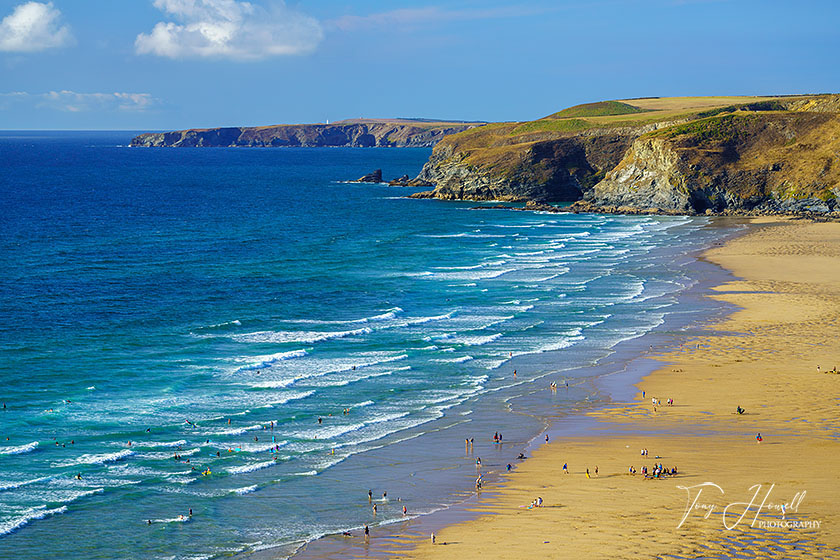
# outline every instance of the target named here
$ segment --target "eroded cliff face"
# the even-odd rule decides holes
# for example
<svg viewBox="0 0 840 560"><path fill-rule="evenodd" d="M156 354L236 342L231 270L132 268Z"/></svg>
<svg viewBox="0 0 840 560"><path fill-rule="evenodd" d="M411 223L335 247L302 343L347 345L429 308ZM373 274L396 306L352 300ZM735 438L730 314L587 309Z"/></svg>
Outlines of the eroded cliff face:
<svg viewBox="0 0 840 560"><path fill-rule="evenodd" d="M703 120L645 135L636 139L621 162L584 196L585 201L600 207L610 206L668 210L690 213L707 212L716 213L734 210L758 210L764 212L829 212L835 210L840 190L840 116L830 113L774 113L760 114L735 114Z"/></svg>
<svg viewBox="0 0 840 560"><path fill-rule="evenodd" d="M624 129L607 131L598 130L576 135L571 134L551 139L534 139L519 143L503 143L477 152L445 140L436 146L432 155L417 177L437 185L434 191L418 194L417 197L431 197L443 199L552 202L551 201L576 201L603 176L605 172L615 166L626 152L633 140L648 129Z"/></svg>
<svg viewBox="0 0 840 560"><path fill-rule="evenodd" d="M623 102L602 102L578 106L529 123L496 123L448 137L439 143L418 177L434 184L436 189L413 196L445 199L550 202L577 201L572 211L694 213L765 212L840 212L840 95L760 98L651 98L635 101L642 109Z"/></svg>
<svg viewBox="0 0 840 560"><path fill-rule="evenodd" d="M346 124L283 125L264 127L236 127L205 129L193 129L170 132L140 134L132 140L131 146L138 147L431 147L438 143L443 137L472 128L477 124L385 122L365 122Z"/></svg>

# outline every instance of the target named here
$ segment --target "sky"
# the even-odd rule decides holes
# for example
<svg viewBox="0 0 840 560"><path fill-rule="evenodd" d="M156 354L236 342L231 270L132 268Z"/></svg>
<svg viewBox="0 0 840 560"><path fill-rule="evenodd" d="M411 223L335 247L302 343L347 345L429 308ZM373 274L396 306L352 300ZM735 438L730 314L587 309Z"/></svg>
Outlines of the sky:
<svg viewBox="0 0 840 560"><path fill-rule="evenodd" d="M840 92L840 1L723 0L461 1L329 0L0 0L0 130L163 130L201 127L312 123L360 117L414 117L489 121L532 120L582 102L649 96L741 95Z"/></svg>

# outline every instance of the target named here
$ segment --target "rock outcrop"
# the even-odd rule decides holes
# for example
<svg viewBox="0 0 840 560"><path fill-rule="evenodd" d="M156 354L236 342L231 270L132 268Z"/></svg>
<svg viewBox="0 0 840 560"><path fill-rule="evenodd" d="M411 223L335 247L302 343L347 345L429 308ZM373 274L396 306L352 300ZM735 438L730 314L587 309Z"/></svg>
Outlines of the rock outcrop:
<svg viewBox="0 0 840 560"><path fill-rule="evenodd" d="M645 99L628 102L604 102L577 106L529 123L497 123L447 137L437 145L418 178L435 184L435 190L412 195L421 198L547 202L579 201L570 211L606 211L624 213L829 213L840 209L836 201L840 193L840 94L765 98L725 98Z"/></svg>
<svg viewBox="0 0 840 560"><path fill-rule="evenodd" d="M450 200L493 200L518 202L529 201L576 201L621 160L634 139L644 133L647 128L614 130L596 129L580 134L568 134L555 138L539 138L520 143L491 146L488 154L462 148L456 140L439 144L417 178L436 185L434 193L419 193L416 197L431 197ZM503 158L487 161L484 157L498 155L501 151Z"/></svg>
<svg viewBox="0 0 840 560"><path fill-rule="evenodd" d="M403 119L344 121L328 124L283 125L259 127L237 127L202 129L191 129L171 132L149 133L140 134L132 140L131 146L136 147L432 147L446 136L478 126L485 123L444 122Z"/></svg>
<svg viewBox="0 0 840 560"><path fill-rule="evenodd" d="M361 177L353 182L366 183L382 183L382 169L376 169L376 170Z"/></svg>
<svg viewBox="0 0 840 560"><path fill-rule="evenodd" d="M732 114L702 120L644 135L635 141L622 161L585 195L585 200L597 206L626 206L638 208L655 208L691 213L757 209L766 212L830 212L835 209L840 191L840 115L828 113L773 112L765 114Z"/></svg>

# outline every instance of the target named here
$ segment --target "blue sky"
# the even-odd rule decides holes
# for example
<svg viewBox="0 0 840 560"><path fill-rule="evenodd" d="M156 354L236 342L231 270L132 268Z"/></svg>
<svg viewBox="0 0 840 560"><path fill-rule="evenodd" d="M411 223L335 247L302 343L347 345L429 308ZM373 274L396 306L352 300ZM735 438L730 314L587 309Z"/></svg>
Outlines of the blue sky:
<svg viewBox="0 0 840 560"><path fill-rule="evenodd" d="M0 129L112 129L151 130L217 126L312 122L357 117L419 117L476 120L530 120L581 102L643 96L840 92L840 2L803 0L794 4L771 0L530 1L521 3L490 0L445 2L368 0L249 0L0 0Z"/></svg>

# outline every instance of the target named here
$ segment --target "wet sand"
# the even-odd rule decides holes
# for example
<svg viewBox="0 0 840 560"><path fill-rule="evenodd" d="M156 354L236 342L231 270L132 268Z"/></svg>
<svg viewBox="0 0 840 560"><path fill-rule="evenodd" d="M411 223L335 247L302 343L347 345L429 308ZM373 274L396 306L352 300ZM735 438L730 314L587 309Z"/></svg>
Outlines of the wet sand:
<svg viewBox="0 0 840 560"><path fill-rule="evenodd" d="M539 448L500 483L485 487L484 495L471 506L477 517L438 530L434 546L428 536L407 535L390 540L391 557L473 559L531 557L562 558L807 558L840 557L840 486L836 482L840 457L840 374L826 373L840 364L840 223L756 219L747 234L706 252L705 258L732 272L737 279L717 286L713 298L742 308L724 321L659 358L663 366L638 384L637 400L589 413L597 422L586 437L561 438ZM642 465L652 469L655 463L678 468L678 476L647 480L640 474ZM528 509L527 505L541 496L543 507ZM658 398L662 404L654 407L650 398ZM747 411L740 415L735 412L738 405ZM627 473L632 465L638 474Z"/></svg>

